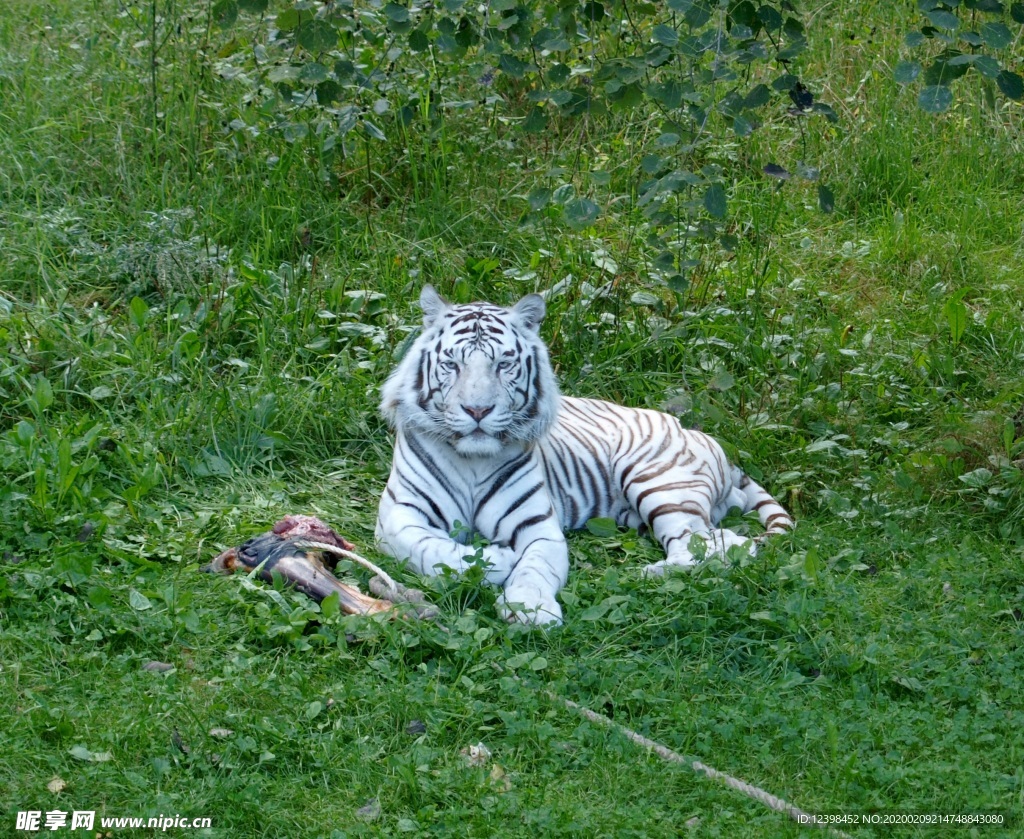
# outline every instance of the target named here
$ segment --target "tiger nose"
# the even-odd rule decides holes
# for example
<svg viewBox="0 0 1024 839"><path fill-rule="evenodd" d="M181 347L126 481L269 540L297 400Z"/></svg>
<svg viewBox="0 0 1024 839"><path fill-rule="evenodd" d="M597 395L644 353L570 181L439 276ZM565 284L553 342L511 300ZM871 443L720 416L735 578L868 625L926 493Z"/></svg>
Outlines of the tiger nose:
<svg viewBox="0 0 1024 839"><path fill-rule="evenodd" d="M465 405L462 405L462 409L479 423L489 414L494 410L494 406L480 407L473 407Z"/></svg>

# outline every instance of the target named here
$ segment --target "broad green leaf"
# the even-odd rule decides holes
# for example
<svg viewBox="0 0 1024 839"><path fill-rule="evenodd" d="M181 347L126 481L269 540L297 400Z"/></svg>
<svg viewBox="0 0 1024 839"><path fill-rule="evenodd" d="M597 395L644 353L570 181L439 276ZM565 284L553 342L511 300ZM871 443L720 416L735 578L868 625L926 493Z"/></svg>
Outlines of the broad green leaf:
<svg viewBox="0 0 1024 839"><path fill-rule="evenodd" d="M238 8L242 11L247 13L256 15L265 13L268 10L269 0L238 0Z"/></svg>
<svg viewBox="0 0 1024 839"><path fill-rule="evenodd" d="M663 169L666 163L665 159L658 155L652 154L647 154L641 160L641 170L647 174L652 175Z"/></svg>
<svg viewBox="0 0 1024 839"><path fill-rule="evenodd" d="M236 0L219 0L212 6L211 13L214 21L220 28L227 28L233 25L237 18L239 8Z"/></svg>
<svg viewBox="0 0 1024 839"><path fill-rule="evenodd" d="M386 136L382 130L375 124L369 120L364 119L362 123L362 127L365 135L375 140L382 141L386 140Z"/></svg>
<svg viewBox="0 0 1024 839"><path fill-rule="evenodd" d="M978 72L987 79L997 79L1001 71L1001 68L998 61L991 56L983 55L976 55L973 65Z"/></svg>
<svg viewBox="0 0 1024 839"><path fill-rule="evenodd" d="M294 8L289 8L278 14L275 21L277 28L282 31L290 31L294 29L298 26L302 19L298 10Z"/></svg>
<svg viewBox="0 0 1024 839"><path fill-rule="evenodd" d="M709 187L704 196L704 206L707 211L713 218L722 219L726 217L727 211L727 200L724 188L721 183L712 183Z"/></svg>
<svg viewBox="0 0 1024 839"><path fill-rule="evenodd" d="M562 30L546 27L536 33L533 40L534 45L539 49L548 51L552 53L557 52L563 52L571 48L571 44Z"/></svg>
<svg viewBox="0 0 1024 839"><path fill-rule="evenodd" d="M219 58L227 58L247 47L237 38L232 38L230 40L217 50L216 55Z"/></svg>
<svg viewBox="0 0 1024 839"><path fill-rule="evenodd" d="M576 193L575 188L572 184L563 184L556 188L552 196L553 202L560 204L565 204L574 197Z"/></svg>
<svg viewBox="0 0 1024 839"><path fill-rule="evenodd" d="M783 93L792 90L800 83L800 79L795 76L791 73L784 73L771 83L771 89L778 93Z"/></svg>
<svg viewBox="0 0 1024 839"><path fill-rule="evenodd" d="M595 202L585 198L577 198L565 203L564 212L566 221L573 229L582 229L593 225L599 216L600 208Z"/></svg>
<svg viewBox="0 0 1024 839"><path fill-rule="evenodd" d="M922 68L920 63L915 61L901 61L896 66L894 70L894 78L897 83L903 85L909 84L915 81L921 73Z"/></svg>
<svg viewBox="0 0 1024 839"><path fill-rule="evenodd" d="M679 36L676 30L669 26L662 24L655 26L652 34L653 40L658 43L670 48L674 47L678 44Z"/></svg>
<svg viewBox="0 0 1024 839"><path fill-rule="evenodd" d="M287 83L289 84L298 82L302 67L297 65L282 64L271 67L267 73L267 79L274 84Z"/></svg>
<svg viewBox="0 0 1024 839"><path fill-rule="evenodd" d="M707 386L711 390L721 391L723 392L732 388L735 383L735 378L729 371L721 367L715 371Z"/></svg>
<svg viewBox="0 0 1024 839"><path fill-rule="evenodd" d="M305 123L298 123L290 122L283 125L282 134L286 142L293 143L300 141L308 136L309 128Z"/></svg>
<svg viewBox="0 0 1024 839"><path fill-rule="evenodd" d="M681 274L674 274L668 278L667 283L668 286L671 291L676 294L685 294L689 288L689 281L687 277Z"/></svg>
<svg viewBox="0 0 1024 839"><path fill-rule="evenodd" d="M682 87L678 81L673 79L670 79L663 82L655 83L648 85L646 89L647 95L666 108L671 110L679 107L682 101L683 93Z"/></svg>
<svg viewBox="0 0 1024 839"><path fill-rule="evenodd" d="M779 11L769 4L762 4L757 11L757 17L768 31L774 32L781 28L783 24L783 19Z"/></svg>
<svg viewBox="0 0 1024 839"><path fill-rule="evenodd" d="M804 570L807 575L813 578L817 576L821 569L822 565L818 552L813 546L806 551L804 565Z"/></svg>
<svg viewBox="0 0 1024 839"><path fill-rule="evenodd" d="M550 83L555 84L562 84L569 78L571 71L567 65L560 63L556 63L547 71L547 78Z"/></svg>
<svg viewBox="0 0 1024 839"><path fill-rule="evenodd" d="M49 380L44 375L39 375L35 378L33 386L32 403L33 407L37 413L41 413L45 411L53 404L54 398L52 386Z"/></svg>
<svg viewBox="0 0 1024 839"><path fill-rule="evenodd" d="M344 90L341 85L330 78L316 86L316 95L318 104L325 106L332 104L341 100L344 94Z"/></svg>
<svg viewBox="0 0 1024 839"><path fill-rule="evenodd" d="M618 526L614 520L610 518L599 518L601 517L588 520L585 525L587 530L593 535L603 538L609 538L618 535Z"/></svg>
<svg viewBox="0 0 1024 839"><path fill-rule="evenodd" d="M338 592L334 592L326 598L320 603L321 613L325 620L335 617L340 613L340 609L339 596Z"/></svg>
<svg viewBox="0 0 1024 839"><path fill-rule="evenodd" d="M499 61L499 68L506 74L516 78L522 78L529 71L530 65L511 54L506 53L500 56Z"/></svg>
<svg viewBox="0 0 1024 839"><path fill-rule="evenodd" d="M643 291L639 291L631 294L630 302L634 305L652 307L660 307L662 303L661 299L652 293Z"/></svg>
<svg viewBox="0 0 1024 839"><path fill-rule="evenodd" d="M968 323L968 319L966 306L958 299L954 297L947 302L944 307L944 311L949 327L951 340L955 346L959 344L966 330Z"/></svg>
<svg viewBox="0 0 1024 839"><path fill-rule="evenodd" d="M809 680L807 676L799 672L790 672L772 687L777 692L785 691L806 684Z"/></svg>
<svg viewBox="0 0 1024 839"><path fill-rule="evenodd" d="M331 24L324 20L314 19L301 24L297 31L296 39L300 46L313 53L318 53L331 49L337 45L338 39L338 32Z"/></svg>
<svg viewBox="0 0 1024 839"><path fill-rule="evenodd" d="M954 14L948 11L941 9L935 9L926 13L928 19L936 28L952 31L956 30L960 24L959 18Z"/></svg>
<svg viewBox="0 0 1024 839"><path fill-rule="evenodd" d="M136 329L141 329L145 325L149 309L148 305L139 297L134 297L129 304L129 320Z"/></svg>
<svg viewBox="0 0 1024 839"><path fill-rule="evenodd" d="M984 467L979 468L959 476L959 480L968 486L977 489L986 487L991 481L993 477L993 473L988 469Z"/></svg>
<svg viewBox="0 0 1024 839"><path fill-rule="evenodd" d="M582 12L582 19L586 21L595 23L599 22L605 17L606 11L603 4L592 0L584 5Z"/></svg>
<svg viewBox="0 0 1024 839"><path fill-rule="evenodd" d="M918 97L918 104L921 109L930 113L940 113L948 109L952 103L953 99L952 93L947 87L940 85L933 85L923 88Z"/></svg>
<svg viewBox="0 0 1024 839"><path fill-rule="evenodd" d="M819 208L826 213L830 213L834 211L835 205L835 201L834 196L829 187L824 184L819 184L818 189L818 194Z"/></svg>
<svg viewBox="0 0 1024 839"><path fill-rule="evenodd" d="M26 420L20 420L15 427L15 435L18 442L22 447L27 447L35 437L36 428L34 424Z"/></svg>
<svg viewBox="0 0 1024 839"><path fill-rule="evenodd" d="M746 137L753 133L760 122L741 116L735 116L732 122L732 128L735 134L740 137Z"/></svg>
<svg viewBox="0 0 1024 839"><path fill-rule="evenodd" d="M613 88L611 82L606 88L609 101L619 108L624 109L630 109L639 106L643 100L643 89L638 83L630 82Z"/></svg>
<svg viewBox="0 0 1024 839"><path fill-rule="evenodd" d="M607 600L597 604L593 605L584 610L580 616L580 620L590 622L602 619L610 609L612 604L608 603Z"/></svg>
<svg viewBox="0 0 1024 839"><path fill-rule="evenodd" d="M731 4L728 14L730 24L734 26L737 25L745 26L752 31L758 28L760 24L757 14L756 8L750 0L741 0L741 2ZM737 37L735 33L732 34Z"/></svg>
<svg viewBox="0 0 1024 839"><path fill-rule="evenodd" d="M410 20L409 9L396 3L390 2L385 5L384 12L390 21L402 23Z"/></svg>
<svg viewBox="0 0 1024 839"><path fill-rule="evenodd" d="M1017 439L1016 426L1013 420L1008 418L1004 423L1002 437L1005 450L1008 456L1012 454L1013 446Z"/></svg>
<svg viewBox="0 0 1024 839"><path fill-rule="evenodd" d="M980 28L980 34L985 44L992 49L1002 49L1010 45L1013 40L1013 35L1009 29L1005 24L998 22L991 22L983 24Z"/></svg>
<svg viewBox="0 0 1024 839"><path fill-rule="evenodd" d="M533 652L523 652L510 657L505 661L506 666L512 669L517 669L529 663L537 654Z"/></svg>
<svg viewBox="0 0 1024 839"><path fill-rule="evenodd" d="M408 41L410 49L415 53L423 52L429 49L430 43L426 33L421 29L414 29L409 35Z"/></svg>
<svg viewBox="0 0 1024 839"><path fill-rule="evenodd" d="M531 108L525 119L521 124L521 128L528 133L541 133L548 127L548 116L546 110L541 106L538 105Z"/></svg>
<svg viewBox="0 0 1024 839"><path fill-rule="evenodd" d="M910 676L893 676L891 681L915 693L922 693L926 691L925 686L917 678Z"/></svg>
<svg viewBox="0 0 1024 839"><path fill-rule="evenodd" d="M139 611L144 611L152 608L152 602L145 595L133 588L129 589L129 603L132 609Z"/></svg>
<svg viewBox="0 0 1024 839"><path fill-rule="evenodd" d="M743 108L748 109L752 109L761 107L771 101L771 93L768 87L763 84L759 84L752 89L743 100Z"/></svg>
<svg viewBox="0 0 1024 839"><path fill-rule="evenodd" d="M684 13L684 18L689 25L695 29L703 27L711 18L713 13L710 3L705 0L694 0L690 6Z"/></svg>
<svg viewBox="0 0 1024 839"><path fill-rule="evenodd" d="M107 762L113 759L112 753L108 752L94 752L82 745L73 746L69 751L70 755L79 760L89 762Z"/></svg>
<svg viewBox="0 0 1024 839"><path fill-rule="evenodd" d="M301 67L299 74L299 81L306 84L315 85L327 80L328 74L328 68L319 62L309 62Z"/></svg>
<svg viewBox="0 0 1024 839"><path fill-rule="evenodd" d="M1024 96L1024 79L1016 73L1008 71L1001 71L996 78L996 82L1002 94L1015 101L1020 101Z"/></svg>
<svg viewBox="0 0 1024 839"><path fill-rule="evenodd" d="M550 189L544 188L536 188L529 193L527 197L528 203L532 211L538 211L544 208L550 202L552 193Z"/></svg>

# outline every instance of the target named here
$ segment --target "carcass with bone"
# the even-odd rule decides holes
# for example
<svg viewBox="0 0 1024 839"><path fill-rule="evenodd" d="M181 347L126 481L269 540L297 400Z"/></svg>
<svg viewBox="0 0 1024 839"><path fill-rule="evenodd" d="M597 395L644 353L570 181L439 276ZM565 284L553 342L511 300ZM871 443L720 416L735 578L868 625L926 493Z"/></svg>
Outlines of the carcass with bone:
<svg viewBox="0 0 1024 839"><path fill-rule="evenodd" d="M426 619L436 617L437 610L426 603L422 592L402 586L377 566L355 553L353 544L339 535L328 525L316 517L303 515L290 515L277 522L271 531L252 538L240 546L225 550L200 570L207 572L227 574L257 571L256 577L271 583L276 575L319 603L331 594L337 594L341 611L347 614L367 615L397 610L404 603L400 613ZM376 597L366 595L356 587L340 581L332 573L340 558L346 558L369 569L375 576L370 580L369 588Z"/></svg>

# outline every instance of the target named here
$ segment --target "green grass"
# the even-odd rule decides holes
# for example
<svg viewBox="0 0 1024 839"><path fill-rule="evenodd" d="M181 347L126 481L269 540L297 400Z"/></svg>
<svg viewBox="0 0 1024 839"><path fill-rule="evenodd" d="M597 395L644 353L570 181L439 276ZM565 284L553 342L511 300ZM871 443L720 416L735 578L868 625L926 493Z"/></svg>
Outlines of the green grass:
<svg viewBox="0 0 1024 839"><path fill-rule="evenodd" d="M470 109L356 149L323 179L312 146L224 128L235 117L257 126L241 86L213 78L197 49L228 38L199 15L163 52L156 103L139 33L111 4L21 3L0 18L0 689L9 716L0 763L0 817L11 832L17 810L96 810L99 814L211 816L216 836L494 835L531 836L796 836L796 826L735 793L654 757L546 697L548 689L814 812L998 810L1019 820L1024 809L1024 481L1021 470L1024 259L1019 215L1024 173L1017 104L986 111L965 79L948 114L929 117L890 79L907 23L885 4L834 4L811 14L802 71L840 115L836 124L775 119L746 141L723 137L716 153L744 164L728 191L734 250L705 246L684 294L660 286L649 267L657 253L629 189L656 118L556 120L543 135L523 134L496 108ZM198 564L293 512L317 513L371 555L376 504L391 460L388 434L376 412L377 390L420 318L411 304L426 281L454 298L510 301L528 291L554 288L544 329L565 392L672 409L717 437L796 514L800 525L748 563L651 581L638 574L658 553L643 537L572 535L565 627L544 635L497 621L492 590L449 578L425 583L451 629L327 616L298 594L197 574ZM526 197L571 180L604 203L597 225L574 231ZM815 184L761 177L768 161L793 169L811 160L837 197L835 213L819 212ZM494 752L488 767L469 767L459 751L481 740Z"/></svg>

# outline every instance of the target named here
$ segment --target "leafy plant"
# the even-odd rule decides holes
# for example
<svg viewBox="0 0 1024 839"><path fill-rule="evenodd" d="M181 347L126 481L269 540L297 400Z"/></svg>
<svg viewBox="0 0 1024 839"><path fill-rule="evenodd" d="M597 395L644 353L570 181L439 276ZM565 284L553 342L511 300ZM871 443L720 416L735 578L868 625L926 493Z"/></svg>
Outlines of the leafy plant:
<svg viewBox="0 0 1024 839"><path fill-rule="evenodd" d="M559 221L576 230L592 228L608 206L635 202L652 253L651 279L677 293L685 291L690 271L701 262L700 243L717 241L732 250L736 241L728 222L728 195L733 179L749 177L730 148L753 133L766 120L793 119L799 124L813 114L836 117L800 80L795 66L806 45L805 28L789 2L673 0L665 5L597 1L527 4L506 0L480 5L451 0L425 6L344 2L316 7L304 2L280 5L226 2L216 4L215 16L233 37L218 53L216 76L243 86L246 109L230 122L242 148L254 148L245 138L269 131L281 143L302 149L325 183L341 183L365 170L365 187L376 191L375 148L378 144L415 144L418 134L438 144L432 155L445 155L447 132L478 114L496 128L495 114L502 114L526 136L586 134L591 123L621 123L641 115L645 149L639 169L623 176L606 169L581 171L582 155L527 192L524 223ZM820 187L821 207L832 210L831 191ZM797 174L817 181L818 171L802 165ZM286 151L274 154L274 165L283 165ZM768 175L783 177L781 167L767 168Z"/></svg>
<svg viewBox="0 0 1024 839"><path fill-rule="evenodd" d="M921 82L918 100L919 108L930 113L940 113L948 109L954 101L952 84L973 70L980 80L984 102L991 110L996 108L996 90L1011 101L1024 100L1024 80L1017 71L1019 65L1012 46L1019 37L1009 26L1024 26L1024 3L999 0L964 0L960 2L945 0L918 0L917 7L924 20L919 28L906 35L905 44L915 52L929 54L925 60L904 60L894 67L894 78L901 86Z"/></svg>

